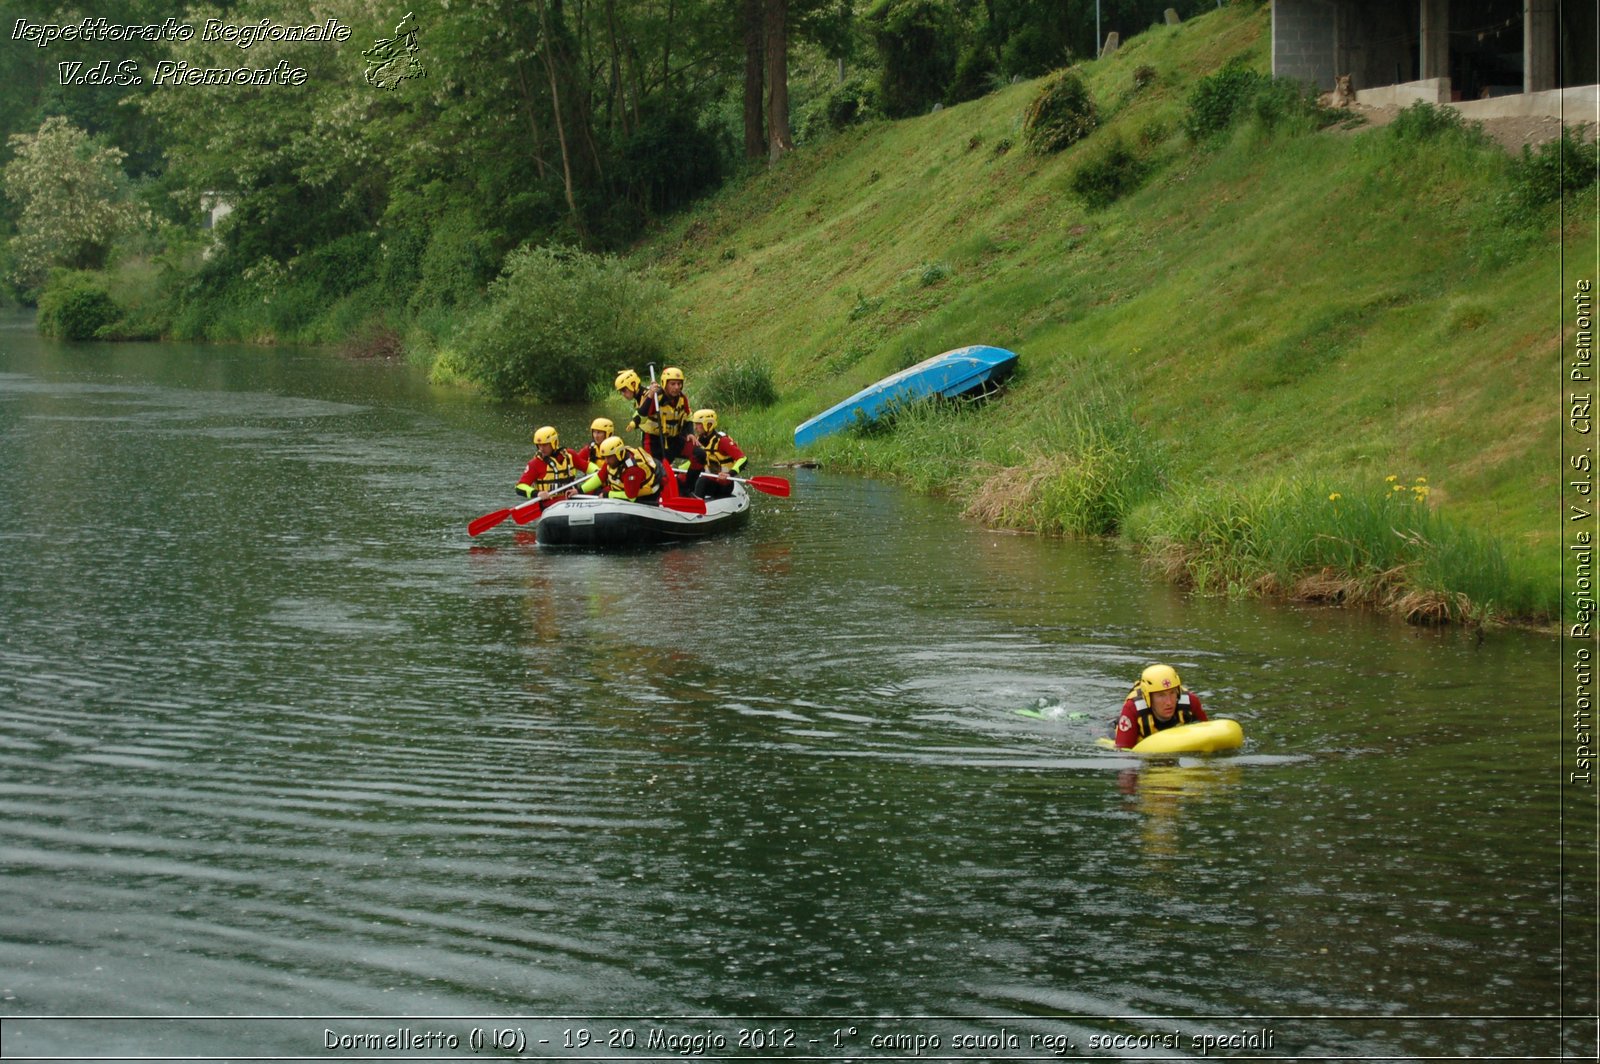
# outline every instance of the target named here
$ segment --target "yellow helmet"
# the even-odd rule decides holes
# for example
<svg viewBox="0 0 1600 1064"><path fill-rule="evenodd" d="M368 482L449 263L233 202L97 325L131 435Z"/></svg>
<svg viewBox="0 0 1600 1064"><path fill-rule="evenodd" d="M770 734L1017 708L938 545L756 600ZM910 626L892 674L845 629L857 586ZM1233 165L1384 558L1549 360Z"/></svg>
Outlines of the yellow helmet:
<svg viewBox="0 0 1600 1064"><path fill-rule="evenodd" d="M676 367L666 367L661 374L661 381L664 383L675 380L681 382L685 382L685 376L682 370Z"/></svg>
<svg viewBox="0 0 1600 1064"><path fill-rule="evenodd" d="M619 458L625 453L626 445L620 437L614 435L606 438L599 446L598 453L602 459Z"/></svg>
<svg viewBox="0 0 1600 1064"><path fill-rule="evenodd" d="M638 374L632 369L625 369L617 374L614 383L615 389L619 391L638 390L641 386L641 380Z"/></svg>
<svg viewBox="0 0 1600 1064"><path fill-rule="evenodd" d="M534 445L548 444L555 448L560 446L557 430L551 426L544 426L537 429L532 436Z"/></svg>
<svg viewBox="0 0 1600 1064"><path fill-rule="evenodd" d="M600 417L592 421L590 427L591 432L599 431L605 433L606 436L612 436L616 435L615 424L610 418Z"/></svg>
<svg viewBox="0 0 1600 1064"><path fill-rule="evenodd" d="M1170 666L1158 664L1147 667L1143 672L1139 681L1138 688L1147 697L1154 692L1172 690L1182 691L1182 684L1178 673Z"/></svg>
<svg viewBox="0 0 1600 1064"><path fill-rule="evenodd" d="M693 412L692 420L696 427L708 433L714 432L717 426L717 416L715 411L709 407Z"/></svg>

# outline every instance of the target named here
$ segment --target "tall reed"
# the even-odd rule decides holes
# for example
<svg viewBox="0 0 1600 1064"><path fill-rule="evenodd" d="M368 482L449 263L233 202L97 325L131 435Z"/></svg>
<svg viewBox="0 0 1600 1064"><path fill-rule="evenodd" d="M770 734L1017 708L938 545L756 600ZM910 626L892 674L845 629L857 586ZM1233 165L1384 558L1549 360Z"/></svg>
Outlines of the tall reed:
<svg viewBox="0 0 1600 1064"><path fill-rule="evenodd" d="M1429 505L1430 488L1425 477L1391 477L1342 487L1319 477L1274 478L1243 486L1211 486L1177 494L1165 503L1140 507L1130 518L1126 531L1170 577L1204 590L1235 594L1274 593L1296 599L1332 601L1396 610L1414 623L1477 621L1508 615L1548 617L1554 605L1540 592L1540 584L1496 540L1448 521Z"/></svg>

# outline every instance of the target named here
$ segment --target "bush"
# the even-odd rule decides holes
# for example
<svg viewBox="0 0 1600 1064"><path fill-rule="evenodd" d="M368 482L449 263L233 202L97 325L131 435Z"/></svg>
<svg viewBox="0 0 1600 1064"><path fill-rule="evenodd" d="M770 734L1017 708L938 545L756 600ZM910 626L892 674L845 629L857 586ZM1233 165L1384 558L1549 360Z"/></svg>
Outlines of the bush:
<svg viewBox="0 0 1600 1064"><path fill-rule="evenodd" d="M1143 182L1149 171L1149 164L1132 150L1118 137L1096 156L1079 166L1071 177L1070 188L1090 209L1102 209L1137 189Z"/></svg>
<svg viewBox="0 0 1600 1064"><path fill-rule="evenodd" d="M1536 149L1525 144L1519 157L1514 159L1510 168L1510 188L1501 198L1502 210L1514 220L1531 221L1547 206L1561 201L1565 195L1581 191L1593 184L1600 164L1600 146L1583 141L1572 128L1563 125L1560 138L1540 145Z"/></svg>
<svg viewBox="0 0 1600 1064"><path fill-rule="evenodd" d="M982 43L974 43L965 50L957 62L953 79L945 94L945 102L955 104L977 99L987 94L993 87L999 72L992 54Z"/></svg>
<svg viewBox="0 0 1600 1064"><path fill-rule="evenodd" d="M548 402L586 402L592 388L623 367L663 361L677 347L666 310L666 287L658 281L633 272L614 258L552 248L524 248L509 254L505 271L490 287L488 305L467 321L453 363L455 369L497 397L532 396Z"/></svg>
<svg viewBox="0 0 1600 1064"><path fill-rule="evenodd" d="M408 303L412 313L428 307L471 306L495 276L496 258L492 240L472 214L458 207L431 224L424 251L417 267L417 281Z"/></svg>
<svg viewBox="0 0 1600 1064"><path fill-rule="evenodd" d="M103 277L91 272L57 270L52 273L38 301L37 328L41 335L64 340L81 340L94 339L115 324L121 316L121 311L106 289Z"/></svg>
<svg viewBox="0 0 1600 1064"><path fill-rule="evenodd" d="M1228 129L1242 116L1255 97L1271 80L1268 75L1252 70L1235 60L1216 73L1199 81L1190 94L1183 123L1185 131L1193 141L1203 141Z"/></svg>
<svg viewBox="0 0 1600 1064"><path fill-rule="evenodd" d="M760 410L771 406L778 401L778 393L767 365L760 358L750 357L717 367L707 374L705 388L700 394L701 404L721 409Z"/></svg>
<svg viewBox="0 0 1600 1064"><path fill-rule="evenodd" d="M828 130L836 132L854 124L865 122L880 116L872 88L859 78L853 77L832 87L819 103L815 112Z"/></svg>
<svg viewBox="0 0 1600 1064"><path fill-rule="evenodd" d="M1215 74L1200 80L1190 94L1183 120L1183 129L1192 141L1200 142L1216 137L1244 119L1252 119L1264 130L1285 129L1308 131L1351 119L1349 114L1321 106L1314 90L1292 78L1274 77L1251 69L1235 59Z"/></svg>
<svg viewBox="0 0 1600 1064"><path fill-rule="evenodd" d="M311 250L299 258L300 282L313 285L321 299L332 299L347 295L375 279L381 253L377 235L368 231L338 237Z"/></svg>
<svg viewBox="0 0 1600 1064"><path fill-rule="evenodd" d="M1050 80L1026 110L1023 123L1024 138L1030 149L1038 154L1051 154L1062 150L1091 133L1098 123L1096 108L1082 79L1075 71L1066 70Z"/></svg>
<svg viewBox="0 0 1600 1064"><path fill-rule="evenodd" d="M1347 116L1320 106L1315 89L1288 77L1275 77L1266 80L1257 90L1250 102L1250 113L1262 128L1270 130L1301 125L1307 128L1319 128Z"/></svg>
<svg viewBox="0 0 1600 1064"><path fill-rule="evenodd" d="M1071 53L1059 36L1046 33L1045 28L1035 23L1028 23L1006 41L1001 51L1000 70L1004 77L1034 78L1071 62Z"/></svg>
<svg viewBox="0 0 1600 1064"><path fill-rule="evenodd" d="M618 170L628 198L644 211L658 214L677 210L718 187L724 178L724 151L715 133L704 127L688 107L648 108L641 124L621 144Z"/></svg>
<svg viewBox="0 0 1600 1064"><path fill-rule="evenodd" d="M1417 101L1400 111L1388 128L1390 136L1401 141L1420 142L1440 139L1449 136L1470 136L1472 132L1460 112L1453 108L1437 106L1423 101Z"/></svg>
<svg viewBox="0 0 1600 1064"><path fill-rule="evenodd" d="M1069 411L1043 425L1038 437L1044 452L1026 457L1023 464L996 469L983 478L968 503L965 514L988 524L1054 534L1094 537L1116 534L1137 502L1158 493L1165 481L1166 456L1163 447L1140 430L1128 413L1128 403L1113 390L1091 382L1086 397L1080 396Z"/></svg>

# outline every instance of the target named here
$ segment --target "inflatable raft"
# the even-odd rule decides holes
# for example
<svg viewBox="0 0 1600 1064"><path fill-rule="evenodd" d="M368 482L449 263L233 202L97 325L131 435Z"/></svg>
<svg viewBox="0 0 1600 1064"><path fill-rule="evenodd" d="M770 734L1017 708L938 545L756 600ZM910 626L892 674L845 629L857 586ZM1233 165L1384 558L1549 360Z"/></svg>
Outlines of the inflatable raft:
<svg viewBox="0 0 1600 1064"><path fill-rule="evenodd" d="M543 546L612 547L648 546L699 538L735 529L743 525L749 516L750 499L742 485L735 484L732 496L707 500L705 514L688 513L658 505L649 505L622 500L587 496L571 497L546 506L536 524L536 539Z"/></svg>
<svg viewBox="0 0 1600 1064"><path fill-rule="evenodd" d="M1157 732L1143 739L1128 751L1141 756L1210 753L1236 749L1243 745L1243 729L1236 720L1222 718L1215 718L1204 721L1180 725ZM1115 749L1113 741L1107 737L1096 740L1100 746Z"/></svg>

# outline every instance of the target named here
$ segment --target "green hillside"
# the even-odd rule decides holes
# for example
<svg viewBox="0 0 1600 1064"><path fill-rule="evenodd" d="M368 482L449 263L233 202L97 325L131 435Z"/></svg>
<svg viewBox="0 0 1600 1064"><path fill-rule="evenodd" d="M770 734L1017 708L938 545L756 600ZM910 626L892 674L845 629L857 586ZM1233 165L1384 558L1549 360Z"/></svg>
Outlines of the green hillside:
<svg viewBox="0 0 1600 1064"><path fill-rule="evenodd" d="M1183 130L1192 88L1237 55L1256 71L1268 70L1269 12L1236 4L1175 27L1155 27L1080 70L1101 113L1097 131L1059 155L1026 151L1021 119L1043 82L1027 82L918 119L859 128L796 155L685 216L640 253L670 279L692 336L691 381L752 359L770 366L780 403L724 418L765 460L793 459L793 425L882 376L947 348L986 342L1019 351L1023 371L999 399L969 411L907 413L893 434L830 439L809 456L946 493L987 520L1050 532L1121 533L1183 580L1235 592L1263 591L1371 602L1425 618L1550 617L1558 602L1560 414L1556 386L1561 246L1594 247L1593 212L1571 210L1564 235L1556 205L1533 216L1511 212L1515 159L1480 137L1415 122L1362 130L1246 116L1217 139L1196 143ZM1095 210L1072 191L1073 174L1117 146L1146 168L1141 188ZM1290 549L1337 538L1370 572ZM1356 543L1345 525L1358 505L1375 543ZM1409 537L1422 551L1388 557L1384 543ZM1384 508L1412 504L1399 528Z"/></svg>

